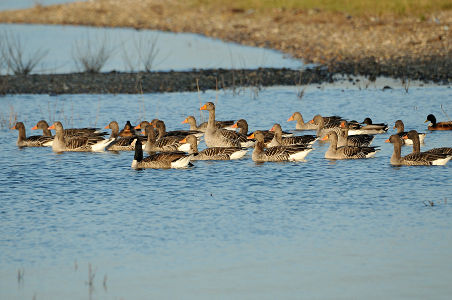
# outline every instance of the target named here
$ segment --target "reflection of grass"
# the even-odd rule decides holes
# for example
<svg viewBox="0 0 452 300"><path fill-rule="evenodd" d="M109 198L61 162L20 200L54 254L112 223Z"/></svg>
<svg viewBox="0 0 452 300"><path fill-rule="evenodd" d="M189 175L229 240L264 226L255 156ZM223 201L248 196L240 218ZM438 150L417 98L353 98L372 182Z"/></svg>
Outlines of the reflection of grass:
<svg viewBox="0 0 452 300"><path fill-rule="evenodd" d="M259 12L263 12L275 9L300 9L307 10L312 9L336 12L345 12L354 15L377 15L386 14L409 15L421 15L436 11L452 9L452 2L449 0L341 0L249 0L231 0L227 1L219 0L190 0L192 5L206 5L215 8L226 7L236 12L246 11L250 9L253 9Z"/></svg>

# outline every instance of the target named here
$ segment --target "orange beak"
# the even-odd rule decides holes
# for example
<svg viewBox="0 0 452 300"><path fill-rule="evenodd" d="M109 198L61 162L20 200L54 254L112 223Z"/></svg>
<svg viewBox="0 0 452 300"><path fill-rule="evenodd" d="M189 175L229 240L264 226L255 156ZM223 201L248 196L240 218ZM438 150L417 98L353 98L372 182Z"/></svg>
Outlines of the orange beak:
<svg viewBox="0 0 452 300"><path fill-rule="evenodd" d="M109 125L107 125L103 128L105 129L109 129Z"/></svg>
<svg viewBox="0 0 452 300"><path fill-rule="evenodd" d="M396 126L394 124L393 129L396 129Z"/></svg>
<svg viewBox="0 0 452 300"><path fill-rule="evenodd" d="M293 114L287 121L287 122L291 121L295 121L294 120Z"/></svg>
<svg viewBox="0 0 452 300"><path fill-rule="evenodd" d="M231 127L232 128L238 128L237 123L238 122L234 123Z"/></svg>
<svg viewBox="0 0 452 300"><path fill-rule="evenodd" d="M188 123L188 119L186 118L185 120L181 122L181 124Z"/></svg>
<svg viewBox="0 0 452 300"><path fill-rule="evenodd" d="M204 105L199 109L202 110L207 110L207 105L206 104Z"/></svg>
<svg viewBox="0 0 452 300"><path fill-rule="evenodd" d="M340 123L340 128L345 128L345 121L344 121Z"/></svg>
<svg viewBox="0 0 452 300"><path fill-rule="evenodd" d="M141 129L141 127L139 123L138 125L133 128L135 129Z"/></svg>
<svg viewBox="0 0 452 300"><path fill-rule="evenodd" d="M187 143L186 138L183 139L178 142L181 143L186 143L186 141Z"/></svg>
<svg viewBox="0 0 452 300"><path fill-rule="evenodd" d="M38 128L36 124L35 126L30 129L34 130L37 130Z"/></svg>
<svg viewBox="0 0 452 300"><path fill-rule="evenodd" d="M13 130L16 129L16 125L15 125L11 128L9 129Z"/></svg>
<svg viewBox="0 0 452 300"><path fill-rule="evenodd" d="M254 133L254 131L252 134L247 137L247 139L254 139L255 138Z"/></svg>
<svg viewBox="0 0 452 300"><path fill-rule="evenodd" d="M315 121L311 120L307 123L314 124L314 122Z"/></svg>
<svg viewBox="0 0 452 300"><path fill-rule="evenodd" d="M322 141L327 141L328 139L328 135L324 136L321 140Z"/></svg>
<svg viewBox="0 0 452 300"><path fill-rule="evenodd" d="M273 133L274 129L274 126L268 131L272 131Z"/></svg>
<svg viewBox="0 0 452 300"><path fill-rule="evenodd" d="M55 123L53 124L49 127L48 128L49 130L54 129L55 129Z"/></svg>
<svg viewBox="0 0 452 300"><path fill-rule="evenodd" d="M390 143L390 142L389 138L385 140L385 143Z"/></svg>

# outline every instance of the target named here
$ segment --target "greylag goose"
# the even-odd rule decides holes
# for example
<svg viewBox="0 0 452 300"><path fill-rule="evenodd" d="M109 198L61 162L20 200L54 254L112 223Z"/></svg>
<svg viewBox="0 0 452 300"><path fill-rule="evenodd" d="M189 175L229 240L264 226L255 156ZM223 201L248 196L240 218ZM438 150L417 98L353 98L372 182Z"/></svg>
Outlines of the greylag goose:
<svg viewBox="0 0 452 300"><path fill-rule="evenodd" d="M213 102L208 102L202 106L199 110L208 110L209 116L207 128L204 137L207 147L241 147L241 143L237 138L237 134L236 132L224 129L220 129L216 128L215 123L215 106Z"/></svg>
<svg viewBox="0 0 452 300"><path fill-rule="evenodd" d="M352 146L365 147L370 146L375 136L370 134L363 134L353 135L349 136L349 123L346 121L342 121L340 125L341 131L339 134L336 130L336 132L338 135L338 147L344 146L349 145L347 146Z"/></svg>
<svg viewBox="0 0 452 300"><path fill-rule="evenodd" d="M256 162L265 162L270 161L274 162L285 161L300 161L304 160L308 153L312 151L312 148L300 145L286 146L278 146L270 147L264 150L264 135L261 131L257 130L247 138L252 139L256 139L256 141L252 155L252 160Z"/></svg>
<svg viewBox="0 0 452 300"><path fill-rule="evenodd" d="M393 144L394 150L390 160L390 163L393 165L444 165L452 158L452 155L448 155L432 153L420 152L414 152L402 157L401 152L402 140L399 135L395 134L390 136L391 137L384 142L389 142Z"/></svg>
<svg viewBox="0 0 452 300"><path fill-rule="evenodd" d="M402 141L402 145L406 144L408 145L412 145L413 143L414 142L410 139L402 139L405 135L407 135L407 132L403 131L405 130L403 121L401 120L397 120L393 128L397 130L397 135L403 140ZM424 133L419 133L419 140L423 145L426 134Z"/></svg>
<svg viewBox="0 0 452 300"><path fill-rule="evenodd" d="M101 137L79 136L74 136L68 137L64 135L64 129L60 121L56 121L53 125L48 128L50 129L54 129L56 132L52 146L53 151L58 152L69 151L86 152L91 151L96 152L103 151L115 140L114 138L104 139Z"/></svg>
<svg viewBox="0 0 452 300"><path fill-rule="evenodd" d="M317 130L317 128L318 126L313 123L307 122L305 123L303 118L300 112L294 112L291 117L287 120L287 122L294 121L296 121L296 130Z"/></svg>
<svg viewBox="0 0 452 300"><path fill-rule="evenodd" d="M182 137L178 139L174 136L159 138L161 139L156 139L155 129L150 125L145 126L145 133L147 137L147 140L144 146L143 150L149 153L158 152L166 152L183 151L188 152L189 146L185 144L184 151L180 149L182 145L179 141Z"/></svg>
<svg viewBox="0 0 452 300"><path fill-rule="evenodd" d="M274 132L274 136L271 142L267 143L266 146L267 147L277 146L302 145L304 146L311 145L318 139L316 136L312 135L293 136L289 137L282 137L282 130L281 125L277 123L273 125L273 127L269 131Z"/></svg>
<svg viewBox="0 0 452 300"><path fill-rule="evenodd" d="M334 159L338 160L343 159L361 159L373 157L379 149L375 147L363 147L349 146L337 147L338 139L337 133L335 131L331 131L327 134L327 138L330 143L329 147L325 154L325 158L330 159Z"/></svg>
<svg viewBox="0 0 452 300"><path fill-rule="evenodd" d="M191 130L184 130L166 131L166 126L163 120L154 119L151 123L157 130L158 134L157 138L159 139L162 137L173 137L178 140L179 140L184 137L191 134L195 135L197 137L201 137L203 134L203 132L196 130L195 131Z"/></svg>
<svg viewBox="0 0 452 300"><path fill-rule="evenodd" d="M108 147L108 150L113 151L131 151L135 149L135 143L137 138L138 138L143 141L143 137L131 136L120 137L119 134L119 126L117 122L116 121L112 121L103 129L111 129L111 133L110 137L115 139L113 143Z"/></svg>
<svg viewBox="0 0 452 300"><path fill-rule="evenodd" d="M103 136L107 134L105 132L101 132L96 128L70 128L68 129L64 129L64 135L67 136L77 136L81 135L92 136ZM52 132L48 129L49 127L48 123L44 120L40 120L35 126L30 129L35 130L41 129L43 131L43 135L46 136L52 136Z"/></svg>
<svg viewBox="0 0 452 300"><path fill-rule="evenodd" d="M249 151L245 148L231 147L215 147L207 148L201 151L198 151L197 142L197 138L193 135L188 135L187 137L180 141L180 143L188 143L190 146L189 154L193 154L192 160L229 160L240 159Z"/></svg>
<svg viewBox="0 0 452 300"><path fill-rule="evenodd" d="M160 169L181 168L185 168L189 166L192 155L187 155L181 152L169 152L155 153L143 159L143 153L142 144L138 139L136 142L134 159L133 159L131 167L135 169L142 169L147 168Z"/></svg>
<svg viewBox="0 0 452 300"><path fill-rule="evenodd" d="M314 124L318 127L316 133L318 137L322 137L335 128L339 127L341 121L332 119L327 123L326 124L324 119L321 115L317 115L309 122Z"/></svg>
<svg viewBox="0 0 452 300"><path fill-rule="evenodd" d="M407 135L403 136L403 139L411 139L413 142L413 153L419 153L420 151L420 145L418 132L416 130L412 130L407 133ZM443 147L439 148L434 148L423 152L428 153L439 154L452 155L452 147Z"/></svg>
<svg viewBox="0 0 452 300"><path fill-rule="evenodd" d="M194 116L188 116L183 122L182 120L182 124L188 123L190 126L190 130L197 131L205 132L207 128L207 122L204 122L198 125L196 125L196 120ZM216 121L215 124L217 128L230 129L230 127L234 124L234 120L229 120L225 121Z"/></svg>
<svg viewBox="0 0 452 300"><path fill-rule="evenodd" d="M20 147L40 147L51 146L54 138L51 136L31 136L27 138L26 136L26 132L24 124L22 122L18 122L10 129L14 130L18 130L18 138L16 144Z"/></svg>
<svg viewBox="0 0 452 300"><path fill-rule="evenodd" d="M448 121L438 122L437 123L436 118L433 114L429 114L427 117L427 120L423 123L430 122L427 128L430 130L452 130L452 121Z"/></svg>

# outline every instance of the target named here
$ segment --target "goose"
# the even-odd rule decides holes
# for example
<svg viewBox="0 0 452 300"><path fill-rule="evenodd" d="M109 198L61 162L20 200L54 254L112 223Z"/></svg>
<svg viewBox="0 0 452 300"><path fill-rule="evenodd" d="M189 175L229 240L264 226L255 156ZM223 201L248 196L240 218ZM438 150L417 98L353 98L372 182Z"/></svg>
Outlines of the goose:
<svg viewBox="0 0 452 300"><path fill-rule="evenodd" d="M187 155L182 152L171 152L155 153L143 159L143 152L141 140L137 140L135 146L135 154L131 166L134 169L142 169L147 168L160 169L181 168L185 168L190 165L190 161L193 155Z"/></svg>
<svg viewBox="0 0 452 300"><path fill-rule="evenodd" d="M330 131L327 135L327 139L330 143L329 147L325 154L325 158L330 159L334 159L338 160L343 159L361 159L373 157L379 149L375 147L363 147L349 146L337 147L338 139L337 133L334 131Z"/></svg>
<svg viewBox="0 0 452 300"><path fill-rule="evenodd" d="M436 118L433 114L429 114L427 117L426 121L423 123L430 122L427 128L430 130L452 130L452 121L448 121L438 122L437 124Z"/></svg>
<svg viewBox="0 0 452 300"><path fill-rule="evenodd" d="M196 125L196 120L194 116L188 116L183 122L182 120L182 124L188 123L190 126L190 130L205 132L207 128L207 122L204 122L199 125ZM215 124L217 128L230 129L234 122L233 120L228 120L226 121L216 121Z"/></svg>
<svg viewBox="0 0 452 300"><path fill-rule="evenodd" d="M305 123L303 118L300 112L294 112L291 117L287 120L287 122L294 121L296 121L296 124L295 129L298 130L317 130L317 128L318 126L313 123L307 122Z"/></svg>
<svg viewBox="0 0 452 300"><path fill-rule="evenodd" d="M402 157L401 152L402 140L399 135L395 134L390 136L391 137L384 142L389 142L393 144L394 148L393 154L390 159L390 163L393 165L445 165L452 157L452 155L437 154L433 153L419 152L414 152Z"/></svg>
<svg viewBox="0 0 452 300"><path fill-rule="evenodd" d="M346 121L342 121L340 125L340 133L336 132L338 135L338 147L345 146L345 145L363 147L370 146L375 136L370 134L365 134L353 135L349 136L349 123Z"/></svg>
<svg viewBox="0 0 452 300"><path fill-rule="evenodd" d="M197 142L197 138L193 135L189 135L179 142L181 143L188 143L190 146L189 154L194 154L191 160L229 160L240 159L249 151L245 148L233 147L215 147L207 148L201 151L198 151Z"/></svg>
<svg viewBox="0 0 452 300"><path fill-rule="evenodd" d="M9 129L14 130L18 130L18 138L16 144L20 147L40 147L51 146L54 138L51 136L39 136L41 135L26 137L26 132L24 124L22 122L18 122L11 128Z"/></svg>
<svg viewBox="0 0 452 300"><path fill-rule="evenodd" d="M188 152L189 148L188 144L183 146L186 146L181 148L185 150L180 150L182 145L178 142L182 137L178 139L174 136L168 137L163 137L159 139L156 138L155 129L150 125L145 126L145 132L147 139L143 149L144 150L149 153L158 152L166 152L183 151Z"/></svg>
<svg viewBox="0 0 452 300"><path fill-rule="evenodd" d="M112 121L103 129L111 129L111 133L110 137L115 139L113 143L112 142L108 148L108 150L113 151L131 151L135 149L135 143L137 138L138 138L142 140L144 139L142 137L134 136L129 136L123 137L119 136L119 126L117 122L116 121Z"/></svg>
<svg viewBox="0 0 452 300"><path fill-rule="evenodd" d="M416 130L412 130L407 133L407 135L404 135L402 139L411 139L413 142L413 153L419 153L420 151L420 145L418 132ZM423 152L428 153L439 154L452 155L452 147L443 147L439 148L434 148Z"/></svg>
<svg viewBox="0 0 452 300"><path fill-rule="evenodd" d="M81 135L90 136L103 136L107 134L105 132L101 132L96 128L70 128L68 129L64 129L64 135L67 136L77 136ZM35 126L30 129L35 130L41 129L43 131L43 135L46 136L52 136L52 132L48 129L49 127L48 123L44 120L40 120Z"/></svg>
<svg viewBox="0 0 452 300"><path fill-rule="evenodd" d="M154 119L151 123L151 125L152 125L157 129L158 133L157 139L159 139L162 137L174 137L175 140L179 140L184 137L188 135L192 134L198 137L202 137L204 133L200 131L186 130L184 130L166 131L166 126L163 120Z"/></svg>
<svg viewBox="0 0 452 300"><path fill-rule="evenodd" d="M278 146L270 147L264 150L264 135L261 131L257 130L247 138L252 139L256 139L256 141L252 155L252 160L256 162L265 162L270 161L274 162L285 161L303 161L308 154L313 150L313 148L300 145L288 146Z"/></svg>
<svg viewBox="0 0 452 300"><path fill-rule="evenodd" d="M204 139L207 147L241 147L241 144L237 137L238 135L236 132L224 129L220 129L216 128L215 123L215 105L211 102L206 102L199 110L206 110L209 112L209 116L208 123L206 131L204 135Z"/></svg>
<svg viewBox="0 0 452 300"><path fill-rule="evenodd" d="M404 124L402 120L397 120L393 128L397 130L397 136L398 134L400 138L404 138L402 137L408 133L404 131ZM413 143L414 142L410 139L402 139L402 145L406 144L408 145L412 145ZM424 133L419 133L419 140L423 145L426 134Z"/></svg>
<svg viewBox="0 0 452 300"><path fill-rule="evenodd" d="M340 121L338 120L331 119L327 124L324 119L321 115L317 115L309 122L314 124L318 127L316 133L318 137L322 137L324 136L334 128L340 126Z"/></svg>
<svg viewBox="0 0 452 300"><path fill-rule="evenodd" d="M282 129L280 125L281 124L275 123L271 129L270 128L270 132L274 132L274 136L270 143L266 143L266 147L278 146L301 145L305 146L310 145L312 145L318 139L316 136L312 135L307 135L287 137L282 137Z"/></svg>
<svg viewBox="0 0 452 300"><path fill-rule="evenodd" d="M48 128L50 129L54 129L56 132L54 140L52 146L52 150L56 152L73 151L82 152L86 152L90 151L97 152L103 151L115 140L114 138L104 139L101 137L79 136L74 136L70 137L64 136L64 129L62 123L58 121Z"/></svg>
<svg viewBox="0 0 452 300"><path fill-rule="evenodd" d="M119 136L122 137L133 137L137 135L137 134L135 130L130 121L127 121L123 129L119 132Z"/></svg>

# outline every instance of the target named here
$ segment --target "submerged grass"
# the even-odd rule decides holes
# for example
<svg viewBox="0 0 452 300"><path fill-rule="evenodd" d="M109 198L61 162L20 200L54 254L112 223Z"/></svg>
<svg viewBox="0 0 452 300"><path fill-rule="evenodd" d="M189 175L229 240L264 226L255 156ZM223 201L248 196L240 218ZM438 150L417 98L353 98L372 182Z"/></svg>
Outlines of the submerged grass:
<svg viewBox="0 0 452 300"><path fill-rule="evenodd" d="M339 12L346 13L357 16L372 15L386 15L390 14L401 15L415 15L417 16L443 10L452 10L452 2L449 0L353 0L230 0L226 2L222 0L189 0L193 6L201 5L216 8L223 8L231 9L235 11L246 11L250 9L265 13L270 10L279 9L283 9L320 10L330 12Z"/></svg>

